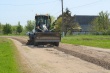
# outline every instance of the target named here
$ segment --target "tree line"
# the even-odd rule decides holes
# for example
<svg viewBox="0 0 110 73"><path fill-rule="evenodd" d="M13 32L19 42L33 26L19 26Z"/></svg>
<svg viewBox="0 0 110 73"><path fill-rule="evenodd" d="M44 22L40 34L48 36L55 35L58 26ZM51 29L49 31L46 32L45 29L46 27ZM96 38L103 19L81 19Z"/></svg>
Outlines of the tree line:
<svg viewBox="0 0 110 73"><path fill-rule="evenodd" d="M65 33L65 35L69 35L67 34L71 35L73 31L81 32L81 28L82 29L79 23L77 21L76 23L73 16L71 16L71 12L67 7L65 11L63 14L63 26L62 23L62 15L59 15L59 16L55 22L53 23L55 24L53 24L56 29L56 31L60 31L61 33L62 29ZM109 19L110 15L108 12L100 11L102 12L99 12L98 16L91 21L93 22L89 22L90 26L90 29L89 30L91 34L100 34L107 35L105 34L110 35L110 17Z"/></svg>
<svg viewBox="0 0 110 73"><path fill-rule="evenodd" d="M103 11L99 12L99 13L98 17L94 19L91 23L92 24L91 27L92 31L96 33L94 34L101 34L106 35L110 35L110 17L109 19L110 14L108 12L104 12Z"/></svg>
<svg viewBox="0 0 110 73"><path fill-rule="evenodd" d="M4 24L0 23L0 34L5 34L6 35L11 34L18 35L22 34L26 34L26 32L31 31L32 31L32 30L34 27L35 21L29 20L28 19L27 24L24 28L20 23L20 20L17 25L12 25L8 23Z"/></svg>
<svg viewBox="0 0 110 73"><path fill-rule="evenodd" d="M18 25L13 25L12 27L12 25L8 23L4 24L0 23L0 33L3 34L8 34L6 35L10 34L14 34L12 33L16 34L20 34L22 32L23 28L20 24L20 22L18 22Z"/></svg>
<svg viewBox="0 0 110 73"><path fill-rule="evenodd" d="M52 21L51 25L51 29L54 29L54 31L62 32L63 30L65 33L65 35L69 35L67 34L71 35L73 31L81 31L81 27L80 24L74 21L74 18L71 14L71 12L67 7L63 14L64 15L63 18L64 16L63 21L64 21L63 23L63 27L62 24L62 15L59 15L57 19L55 20L54 16L51 16ZM97 34L110 34L110 21L109 14L110 13L101 11L100 13L99 11L99 14L97 18L96 18L91 22L89 23L91 23L91 27L90 31L95 32ZM20 23L20 20L17 25L12 25L8 23L4 24L0 23L0 34L8 34L6 35L11 34L27 34L25 33L29 31L30 32L31 32L35 25L35 21L29 20L28 19L26 26L23 27Z"/></svg>
<svg viewBox="0 0 110 73"><path fill-rule="evenodd" d="M63 14L63 25L62 22L62 15L59 15L57 19L56 21L55 19L55 22L53 24L55 28L55 32L56 31L64 32L66 36L67 35L71 35L74 30L76 31L80 31L80 27L81 28L79 24L80 23L75 22L73 16L72 17L71 12L67 7Z"/></svg>
<svg viewBox="0 0 110 73"><path fill-rule="evenodd" d="M11 34L18 35L22 34L20 35L26 35L27 32L31 32L33 29L35 25L35 21L33 20L28 20L26 25L24 27L20 24L20 20L17 25L12 25L8 23L4 24L0 23L0 34L5 34L6 35ZM52 24L54 22L55 18L54 16L51 16L51 29L53 29Z"/></svg>

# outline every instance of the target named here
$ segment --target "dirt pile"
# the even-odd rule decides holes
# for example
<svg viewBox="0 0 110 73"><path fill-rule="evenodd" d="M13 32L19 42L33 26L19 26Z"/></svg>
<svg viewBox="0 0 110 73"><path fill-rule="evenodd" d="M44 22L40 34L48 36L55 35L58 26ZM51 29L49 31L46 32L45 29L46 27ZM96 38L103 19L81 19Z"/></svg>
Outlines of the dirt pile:
<svg viewBox="0 0 110 73"><path fill-rule="evenodd" d="M103 67L107 69L110 69L110 50L105 50L93 47L83 46L78 46L67 44L59 44L61 45L57 48L56 46L56 50L57 49L66 53L74 56L84 60L98 65Z"/></svg>

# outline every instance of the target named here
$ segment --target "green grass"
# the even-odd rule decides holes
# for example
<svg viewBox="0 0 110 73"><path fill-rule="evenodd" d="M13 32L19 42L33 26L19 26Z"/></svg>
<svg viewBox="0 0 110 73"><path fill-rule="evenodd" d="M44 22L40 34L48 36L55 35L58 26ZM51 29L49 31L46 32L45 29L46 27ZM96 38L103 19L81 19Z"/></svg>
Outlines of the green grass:
<svg viewBox="0 0 110 73"><path fill-rule="evenodd" d="M20 72L18 67L19 67L16 59L15 48L16 48L11 40L5 38L1 38L0 36L0 73L19 73Z"/></svg>
<svg viewBox="0 0 110 73"><path fill-rule="evenodd" d="M75 35L71 36L63 37L61 42L64 43L72 44L76 45L80 45L91 46L95 47L106 48L110 49L110 36L108 35Z"/></svg>

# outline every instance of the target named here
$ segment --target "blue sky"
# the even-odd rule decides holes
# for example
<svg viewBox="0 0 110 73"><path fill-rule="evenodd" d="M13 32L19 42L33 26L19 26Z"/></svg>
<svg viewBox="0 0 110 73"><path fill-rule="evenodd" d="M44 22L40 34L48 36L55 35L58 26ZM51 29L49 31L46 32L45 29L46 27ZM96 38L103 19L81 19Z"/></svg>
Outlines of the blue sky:
<svg viewBox="0 0 110 73"><path fill-rule="evenodd" d="M17 25L18 21L20 21L21 25L24 25L22 26L26 25L28 19L29 20L34 20L35 13L36 14L47 14L47 13L55 17L56 17L61 14L61 0L0 0L0 21L2 24L9 23L13 25ZM110 0L64 0L64 9L69 8L70 12L71 10L72 15L99 15L97 14L101 11L108 11L109 14L110 12Z"/></svg>

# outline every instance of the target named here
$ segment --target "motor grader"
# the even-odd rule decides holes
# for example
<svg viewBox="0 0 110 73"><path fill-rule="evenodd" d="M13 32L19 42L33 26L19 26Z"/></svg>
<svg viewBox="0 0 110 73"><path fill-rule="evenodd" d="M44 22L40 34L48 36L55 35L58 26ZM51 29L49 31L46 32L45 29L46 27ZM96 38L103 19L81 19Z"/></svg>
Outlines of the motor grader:
<svg viewBox="0 0 110 73"><path fill-rule="evenodd" d="M29 39L27 43L28 45L32 45L36 46L40 45L44 45L51 44L49 45L59 46L59 42L61 41L61 36L60 32L58 32L52 31L55 29L50 29L51 23L51 17L48 15L36 15L35 18L35 24L34 29L30 32L28 33Z"/></svg>

